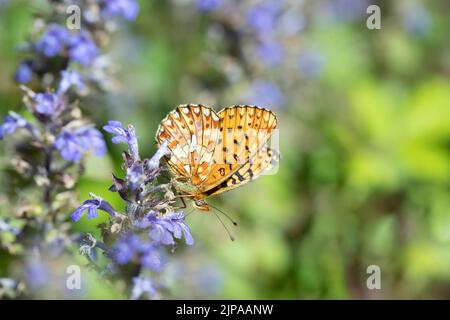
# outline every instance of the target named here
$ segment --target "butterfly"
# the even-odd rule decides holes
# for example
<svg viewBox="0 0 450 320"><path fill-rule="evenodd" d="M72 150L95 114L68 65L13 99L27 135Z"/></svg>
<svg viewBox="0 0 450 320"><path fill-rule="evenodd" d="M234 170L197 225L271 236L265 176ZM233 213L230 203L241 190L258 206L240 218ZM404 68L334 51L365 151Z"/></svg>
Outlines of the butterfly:
<svg viewBox="0 0 450 320"><path fill-rule="evenodd" d="M225 108L217 113L211 108L203 105L189 104L179 106L168 114L161 122L156 134L156 141L160 147L166 140L170 154L166 159L170 173L174 176L176 183L175 187L178 192L192 198L195 208L205 211L210 211L209 206L205 199L239 187L252 181L271 169L278 163L280 157L279 152L268 147L268 142L277 124L277 120L275 114L269 110L255 106L247 105L238 105Z"/></svg>

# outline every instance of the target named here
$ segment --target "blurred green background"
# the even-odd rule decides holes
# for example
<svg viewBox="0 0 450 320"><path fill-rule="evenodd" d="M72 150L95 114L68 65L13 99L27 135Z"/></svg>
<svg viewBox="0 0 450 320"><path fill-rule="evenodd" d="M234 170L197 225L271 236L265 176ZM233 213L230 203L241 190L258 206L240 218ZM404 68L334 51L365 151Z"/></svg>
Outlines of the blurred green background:
<svg viewBox="0 0 450 320"><path fill-rule="evenodd" d="M237 241L231 242L214 215L194 212L186 218L196 242L194 247L179 246L164 275L170 290L168 297L185 298L286 299L450 298L450 80L449 3L445 1L287 1L283 14L296 11L298 16L277 20L276 31L270 38L281 46L282 57L273 66L257 48L262 39L246 23L246 14L257 1L228 2L208 12L199 9L199 2L186 0L162 1L140 1L140 13L136 22L122 26L107 50L119 64L120 91L112 93L95 93L82 100L83 109L99 127L111 119L134 124L138 132L141 151L147 158L155 151L154 136L159 121L180 103L204 103L217 109L238 103L263 104L277 113L282 157L277 175L265 176L246 186L214 198L211 202L235 218L241 225L231 230ZM13 1L0 6L0 115L21 108L21 91L12 79L16 67L22 58L18 50L32 29L33 15L40 9L31 1ZM120 175L121 146L110 145L110 153L102 159L89 158L86 175L76 187L81 202L93 191L120 209L122 202L108 191L111 171ZM365 9L372 3L381 6L381 30L368 30ZM368 265L378 265L381 269L381 290L369 290L366 285ZM102 288L101 280L92 275L88 286L96 288L87 298L120 297ZM79 230L95 232L99 220L83 220L76 226ZM6 166L9 154L0 154L0 166Z"/></svg>

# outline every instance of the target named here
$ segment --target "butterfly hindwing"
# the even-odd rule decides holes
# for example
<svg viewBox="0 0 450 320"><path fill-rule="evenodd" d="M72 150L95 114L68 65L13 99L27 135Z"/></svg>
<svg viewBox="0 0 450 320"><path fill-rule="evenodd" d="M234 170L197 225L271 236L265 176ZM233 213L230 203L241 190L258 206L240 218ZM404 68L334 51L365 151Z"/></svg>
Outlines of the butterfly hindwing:
<svg viewBox="0 0 450 320"><path fill-rule="evenodd" d="M279 153L275 150L266 147L261 148L255 155L220 184L205 192L206 196L216 195L236 188L244 185L258 178L263 174L272 170L278 162L280 158Z"/></svg>
<svg viewBox="0 0 450 320"><path fill-rule="evenodd" d="M273 130L276 126L276 117L271 111L254 106L235 106L226 108L219 112L219 116L221 120L219 136L213 158L211 169L207 178L201 184L201 190L204 192L217 186L228 179L233 173L241 167L260 150L262 149L269 139Z"/></svg>

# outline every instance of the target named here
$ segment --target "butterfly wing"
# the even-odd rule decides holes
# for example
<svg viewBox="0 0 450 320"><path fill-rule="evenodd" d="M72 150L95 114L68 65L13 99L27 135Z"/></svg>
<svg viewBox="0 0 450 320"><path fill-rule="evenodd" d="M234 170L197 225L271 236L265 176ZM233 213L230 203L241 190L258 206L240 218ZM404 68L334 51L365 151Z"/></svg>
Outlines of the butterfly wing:
<svg viewBox="0 0 450 320"><path fill-rule="evenodd" d="M273 169L280 159L280 155L278 151L271 149L267 147L263 147L250 159L221 183L211 189L207 190L204 194L206 196L216 195L236 188L244 185L258 178L264 173L268 172Z"/></svg>
<svg viewBox="0 0 450 320"><path fill-rule="evenodd" d="M162 121L159 127L155 138L160 146L164 140L168 140L168 147L171 153L170 157L167 162L170 168L175 174L189 179L194 186L200 183L208 174L218 136L220 119L216 113L211 108L201 105L181 105L167 115Z"/></svg>
<svg viewBox="0 0 450 320"><path fill-rule="evenodd" d="M200 191L205 194L210 190L222 184L234 175L240 167L248 163L265 145L276 127L277 121L275 115L269 110L253 106L236 106L226 108L219 112L220 121L219 137L216 144L211 167L208 175L200 184Z"/></svg>

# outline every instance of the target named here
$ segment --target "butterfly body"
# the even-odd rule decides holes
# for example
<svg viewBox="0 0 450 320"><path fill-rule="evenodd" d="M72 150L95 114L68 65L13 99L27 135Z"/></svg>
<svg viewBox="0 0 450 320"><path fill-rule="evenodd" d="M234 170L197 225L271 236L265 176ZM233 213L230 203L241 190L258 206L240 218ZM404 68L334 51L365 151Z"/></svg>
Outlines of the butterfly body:
<svg viewBox="0 0 450 320"><path fill-rule="evenodd" d="M205 199L210 196L222 193L248 183L272 168L279 161L279 153L267 147L267 143L277 123L275 115L269 110L254 106L235 106L226 108L217 113L207 106L190 104L180 106L171 112L162 120L156 135L156 141L160 145L167 140L170 153L167 162L169 170L174 177L175 188L181 194L191 198L196 208L205 211L209 211L209 207Z"/></svg>

